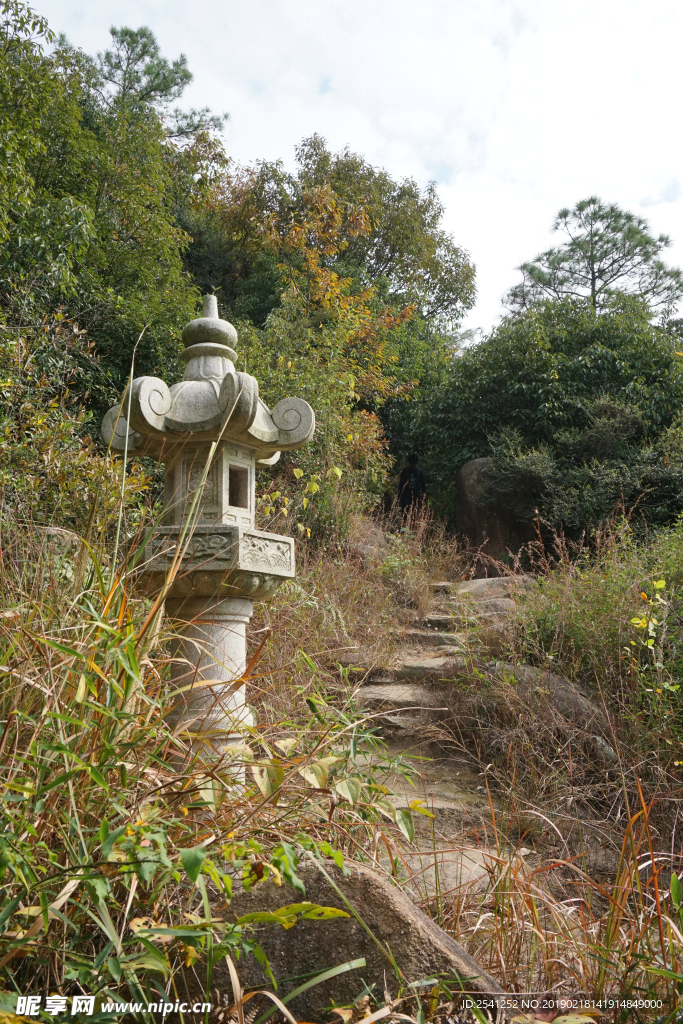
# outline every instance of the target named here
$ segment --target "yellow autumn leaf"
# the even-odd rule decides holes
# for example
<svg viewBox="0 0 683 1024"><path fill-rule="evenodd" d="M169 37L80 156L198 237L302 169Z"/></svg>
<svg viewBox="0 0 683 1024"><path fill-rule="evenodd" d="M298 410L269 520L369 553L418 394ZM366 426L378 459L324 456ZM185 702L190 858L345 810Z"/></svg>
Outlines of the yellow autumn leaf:
<svg viewBox="0 0 683 1024"><path fill-rule="evenodd" d="M78 703L82 703L86 698L87 690L87 683L86 676L82 673L81 673L74 700Z"/></svg>
<svg viewBox="0 0 683 1024"><path fill-rule="evenodd" d="M281 740L275 741L275 746L280 750L287 756L296 745L298 739L289 737Z"/></svg>
<svg viewBox="0 0 683 1024"><path fill-rule="evenodd" d="M339 760L337 756L328 756L306 766L300 769L298 773L314 788L319 789L323 789L327 787L328 776L330 765Z"/></svg>

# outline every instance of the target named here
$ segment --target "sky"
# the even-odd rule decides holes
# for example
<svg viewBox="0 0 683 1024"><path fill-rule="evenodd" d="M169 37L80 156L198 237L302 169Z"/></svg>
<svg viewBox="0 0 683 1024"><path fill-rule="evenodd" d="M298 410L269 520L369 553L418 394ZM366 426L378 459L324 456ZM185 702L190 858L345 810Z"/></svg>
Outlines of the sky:
<svg viewBox="0 0 683 1024"><path fill-rule="evenodd" d="M500 298L520 277L514 268L554 243L551 225L558 210L594 194L646 217L654 231L673 238L666 261L683 267L683 184L681 116L683 5L677 0L346 0L107 0L31 0L32 6L74 44L94 53L109 46L109 25L150 26L169 59L185 52L194 78L181 104L230 113L225 133L226 151L239 162L278 158L293 167L295 144L317 131L334 150L348 146L397 178L410 177L422 187L434 180L445 207L444 226L470 254L477 268L478 300L462 326L488 332L504 312Z"/></svg>

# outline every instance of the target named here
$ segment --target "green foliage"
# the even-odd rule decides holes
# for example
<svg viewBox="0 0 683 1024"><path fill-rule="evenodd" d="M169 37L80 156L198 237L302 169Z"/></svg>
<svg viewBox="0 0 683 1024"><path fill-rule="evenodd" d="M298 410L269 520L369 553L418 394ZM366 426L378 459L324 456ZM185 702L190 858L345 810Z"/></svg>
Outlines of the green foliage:
<svg viewBox="0 0 683 1024"><path fill-rule="evenodd" d="M96 537L108 524L112 510L118 506L121 488L121 462L117 457L104 456L92 438L98 429L77 396L101 384L101 374L93 358L92 347L85 342L79 326L58 312L54 319L45 321L38 329L10 330L0 324L0 393L3 402L0 417L0 484L4 508L13 518L36 527L54 524ZM125 498L134 522L142 494L150 482L140 463L131 463L126 479Z"/></svg>
<svg viewBox="0 0 683 1024"><path fill-rule="evenodd" d="M13 90L13 102L3 102L3 139L12 140L16 156L6 161L14 176L0 192L0 222L8 238L0 260L0 295L8 327L36 325L61 306L87 330L100 360L119 387L128 373L133 343L147 324L138 359L139 369L162 370L176 367L178 332L196 308L196 292L182 270L181 252L188 239L173 221L178 156L169 140L163 116L154 109L153 101L178 94L187 77L162 59L148 29L141 34L116 29L117 53L101 58L112 74L120 66L119 92L105 98L99 71L91 59L62 41L51 54L45 53L40 41L49 38L45 25L20 4L5 4L5 47L0 53L0 79Z"/></svg>
<svg viewBox="0 0 683 1024"><path fill-rule="evenodd" d="M504 507L521 521L533 519L538 512L545 523L562 528L569 536L577 536L587 528L593 529L620 507L628 509L636 525L644 519L650 526L669 523L683 507L683 477L681 464L667 459L659 444L642 444L642 422L636 409L603 398L585 406L590 422L585 431L577 428L556 432L551 443L525 447L518 432L507 432L492 440L493 467L483 491L484 499Z"/></svg>
<svg viewBox="0 0 683 1024"><path fill-rule="evenodd" d="M615 204L605 204L594 196L580 202L571 210L565 208L559 212L553 226L553 231L563 231L568 241L539 255L533 261L520 265L523 281L512 288L505 301L512 310L522 310L547 299L588 298L594 308L603 308L615 294L631 294L645 299L653 307L671 308L683 294L683 275L680 270L666 266L657 256L672 243L667 235L653 236L646 221L622 209Z"/></svg>
<svg viewBox="0 0 683 1024"><path fill-rule="evenodd" d="M319 427L314 443L299 461L308 481L320 480L320 494L296 525L320 538L342 535L350 511L367 509L384 492L390 460L385 429L391 427L399 451L410 420L406 401L424 373L430 387L447 366L448 334L474 299L474 271L468 257L441 228L443 209L433 187L422 193L412 181L397 182L350 151L332 155L318 135L304 141L297 151L298 171L289 175L278 162L247 168L232 167L212 132L224 122L207 111L168 111L191 79L184 56L167 60L149 28L112 28L112 46L94 59L61 39L50 53L48 26L18 2L4 0L5 47L0 52L3 139L7 140L4 186L0 181L0 229L6 236L0 259L1 319L10 339L18 332L31 352L45 352L45 326L61 319L79 325L62 378L68 379L69 426L60 430L57 450L97 458L86 426L91 414L98 419L124 387L136 343L136 371L177 380L180 330L196 313L198 290L220 289L221 305L240 327L241 353L271 404L287 394L303 394L315 408ZM46 394L29 374L22 384L22 407L39 409ZM285 458L265 490L290 496L291 462ZM47 499L40 520L61 516L74 494L68 489ZM25 449L10 454L14 480L35 473ZM31 435L17 418L7 423L6 450ZM329 476L337 467L344 474L341 486Z"/></svg>
<svg viewBox="0 0 683 1024"><path fill-rule="evenodd" d="M309 530L320 540L344 536L351 511L364 511L381 495L390 462L380 424L376 415L359 407L352 362L345 355L351 317L344 317L342 324L331 321L323 331L312 331L297 313L277 310L271 315L267 328L261 331L245 323L240 326L239 355L248 371L257 377L261 393L270 405L289 395L296 394L308 401L315 410L317 426L313 441L297 452L285 454L273 470L263 470L261 486L265 494L262 510L279 529L295 530L295 522L300 524L300 531ZM269 501L275 491L281 500Z"/></svg>
<svg viewBox="0 0 683 1024"><path fill-rule="evenodd" d="M416 434L427 450L432 476L442 479L443 506L451 500L449 487L458 467L471 458L494 455L496 463L488 497L499 500L522 518L529 518L537 507L548 522L576 533L606 517L621 500L630 508L636 503L650 522L667 522L680 510L682 483L679 458L672 457L677 435L671 429L683 401L683 367L668 330L655 324L651 313L642 301L621 296L597 314L588 301L545 302L517 316L508 318L486 339L452 361L448 380L420 409Z"/></svg>
<svg viewBox="0 0 683 1024"><path fill-rule="evenodd" d="M183 269L181 252L188 240L173 218L178 191L196 166L195 151L184 165L184 150L168 136L176 130L156 105L177 96L187 78L180 64L164 61L149 30L115 30L115 51L101 58L116 88L106 95L96 62L61 39L50 53L44 45L54 41L45 23L20 2L4 2L0 54L0 145L4 146L0 182L0 357L3 384L3 498L14 514L44 524L51 521L85 531L96 494L103 510L116 501L115 468L99 449L97 421L123 387L129 372L133 347L139 338L136 370L178 376L179 331L196 312L197 292ZM130 477L129 496L146 486L138 466Z"/></svg>
<svg viewBox="0 0 683 1024"><path fill-rule="evenodd" d="M315 135L301 143L297 149L299 191L329 185L335 195L350 209L363 209L369 221L368 232L347 231L348 244L334 259L341 277L351 277L358 289L372 285L380 301L395 309L412 304L423 319L450 326L457 325L474 301L474 269L467 255L441 227L444 209L433 183L422 193L412 179L395 182L385 170L374 168L360 156L346 149L336 154L331 153L320 136Z"/></svg>
<svg viewBox="0 0 683 1024"><path fill-rule="evenodd" d="M114 88L115 99L122 106L166 103L171 100L179 98L185 88L192 80L192 75L187 66L187 60L184 54L172 62L161 56L160 49L153 33L146 27L135 30L126 27L118 28L112 27L111 32L114 48L99 55L98 60L100 74L103 80Z"/></svg>
<svg viewBox="0 0 683 1024"><path fill-rule="evenodd" d="M274 370L292 365L303 370L299 383L316 411L320 427L313 449L303 455L307 470L325 476L331 464L341 466L361 509L375 502L386 486L389 446L400 456L408 446L413 395L432 388L447 372L451 332L474 301L474 269L468 257L441 228L443 208L433 187L422 193L410 179L398 182L348 150L333 155L318 135L297 147L297 171L289 175L279 163L261 163L252 168L205 168L208 179L213 174L206 204L184 200L179 206L179 218L193 238L186 255L187 265L204 289L219 289L220 300L241 324L241 338L248 336L250 370L260 378L263 394L279 393ZM328 504L325 519L317 522L325 533L339 517Z"/></svg>
<svg viewBox="0 0 683 1024"><path fill-rule="evenodd" d="M58 97L58 86L41 58L41 41L52 42L53 34L48 30L47 22L19 0L4 0L0 5L0 148L0 240L5 241L11 233L10 212L25 213L33 200L33 183L28 162L40 154L42 149L38 131L44 106Z"/></svg>
<svg viewBox="0 0 683 1024"><path fill-rule="evenodd" d="M214 115L208 108L186 111L176 108L168 115L168 103L179 98L193 77L187 66L187 58L182 54L172 62L162 56L156 38L149 28L143 26L135 31L127 27L111 28L113 48L97 55L100 91L105 101L120 109L142 111L152 105L166 114L166 133L169 138L192 138L208 129L221 130L228 115Z"/></svg>
<svg viewBox="0 0 683 1024"><path fill-rule="evenodd" d="M279 164L262 164L253 169L232 168L211 131L223 123L207 111L168 112L191 78L184 56L168 61L149 29L112 28L112 47L94 59L61 40L50 54L42 45L51 38L44 22L8 0L5 10L6 48L0 55L0 75L22 99L21 106L3 105L5 136L20 156L0 200L0 221L8 235L0 259L0 301L9 338L18 331L32 352L45 351L44 327L60 318L78 325L77 344L68 347L70 427L61 431L56 448L74 456L82 445L95 458L86 425L91 412L98 419L124 387L136 343L136 372L178 379L179 331L195 315L198 294L187 268L205 288L221 287L221 303L240 326L241 353L271 404L287 394L303 394L314 407L320 424L314 444L300 461L307 478L321 481L319 495L297 527L320 537L341 534L350 509L366 509L383 491L390 461L379 410L390 401L396 423L421 368L447 342L434 325L456 323L473 301L473 267L440 226L443 210L433 189L423 193L410 180L399 183L348 151L333 156L317 136L299 147L297 174L287 174ZM285 460L266 490L289 495L291 464ZM30 374L22 384L22 402L38 411L47 390L36 391ZM71 491L47 499L40 520L62 515ZM7 447L30 435L18 419L8 424ZM34 473L23 449L10 457L20 472ZM344 474L341 487L330 476L336 466Z"/></svg>

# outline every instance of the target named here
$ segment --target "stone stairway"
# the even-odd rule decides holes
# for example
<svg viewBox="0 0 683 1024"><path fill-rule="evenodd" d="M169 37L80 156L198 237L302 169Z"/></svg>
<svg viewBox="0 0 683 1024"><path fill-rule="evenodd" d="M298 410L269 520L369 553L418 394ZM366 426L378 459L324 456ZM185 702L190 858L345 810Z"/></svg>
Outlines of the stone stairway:
<svg viewBox="0 0 683 1024"><path fill-rule="evenodd" d="M370 649L353 651L346 660L349 671L358 683L357 698L360 704L379 716L384 736L391 748L399 744L402 750L421 750L426 757L428 747L432 748L430 757L438 756L443 753L433 748L438 736L446 742L454 714L453 698L458 680L472 680L474 659L481 664L491 663L504 649L506 627L516 608L516 596L530 581L528 577L515 577L484 579L458 583L441 582L433 584L435 607L421 621L412 623L388 653L380 654Z"/></svg>
<svg viewBox="0 0 683 1024"><path fill-rule="evenodd" d="M525 590L533 585L533 577L517 576L432 584L434 607L419 621L412 622L388 652L360 649L350 653L345 665L357 685L356 700L378 723L390 753L411 766L409 777L398 773L390 782L396 807L407 807L419 799L434 817L415 814L416 835L414 847L404 852L403 861L415 893L423 898L439 894L479 890L487 884L490 866L500 855L493 818L497 820L502 808L482 769L482 759L487 759L471 704L481 694L495 704L496 694L514 681L515 692L528 701L551 701L556 712L569 722L596 723L597 708L567 680L531 666L513 665L500 659L509 648L506 635Z"/></svg>
<svg viewBox="0 0 683 1024"><path fill-rule="evenodd" d="M458 684L467 686L473 671L472 657L486 661L502 652L506 625L516 608L515 596L530 581L525 576L451 583L447 581L432 583L433 607L423 619L411 623L390 651L379 653L370 649L352 651L345 664L358 687L355 700L377 720L390 753L410 767L409 775L396 774L390 781L397 809L421 801L434 817L413 814L416 830L414 847L403 852L403 866L415 896L422 899L457 892L480 890L488 882L488 858L495 855L491 809L496 814L496 800L488 791L478 760L468 752L466 743L458 742Z"/></svg>

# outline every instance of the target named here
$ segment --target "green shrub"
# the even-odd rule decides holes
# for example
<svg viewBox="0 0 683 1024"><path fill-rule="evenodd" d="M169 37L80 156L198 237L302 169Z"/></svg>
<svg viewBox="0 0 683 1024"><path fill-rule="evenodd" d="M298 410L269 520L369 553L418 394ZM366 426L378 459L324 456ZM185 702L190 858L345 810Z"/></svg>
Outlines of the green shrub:
<svg viewBox="0 0 683 1024"><path fill-rule="evenodd" d="M637 509L649 524L672 522L683 506L683 476L680 460L666 455L675 438L667 433L683 405L683 364L676 352L676 335L655 322L644 301L620 296L597 314L588 301L545 302L519 315L504 319L491 335L453 360L448 378L420 407L418 439L427 457L427 468L440 489L439 506L451 513L455 472L466 460L491 455L495 461L492 489L498 499L526 518L537 508L550 524L578 538L584 529L595 528L621 504Z"/></svg>
<svg viewBox="0 0 683 1024"><path fill-rule="evenodd" d="M648 542L640 542L626 519L609 525L597 535L596 549L571 550L558 542L558 562L524 598L521 625L520 656L561 673L581 685L598 701L606 700L618 731L634 722L633 736L639 735L638 742L659 750L665 762L670 761L671 751L683 742L683 703L681 697L683 674L683 518L671 528L655 534Z"/></svg>

